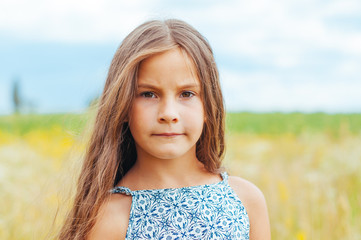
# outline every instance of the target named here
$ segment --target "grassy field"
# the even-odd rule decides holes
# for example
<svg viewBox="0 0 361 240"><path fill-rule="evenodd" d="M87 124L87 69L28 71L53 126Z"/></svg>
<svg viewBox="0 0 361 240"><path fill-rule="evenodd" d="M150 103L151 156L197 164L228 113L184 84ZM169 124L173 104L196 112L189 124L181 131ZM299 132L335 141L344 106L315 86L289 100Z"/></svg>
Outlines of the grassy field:
<svg viewBox="0 0 361 240"><path fill-rule="evenodd" d="M231 174L240 176L253 182L263 191L268 205L273 239L296 239L300 240L311 239L361 239L361 114L342 115L312 114L293 113L289 114L274 113L270 114L230 113L227 117L227 153L223 164ZM47 235L53 222L54 216L59 206L59 221L68 204L64 202L70 194L69 189L74 181L84 147L86 137L89 131L85 125L92 120L90 114L0 116L0 196L2 200L0 206L0 239L42 239Z"/></svg>

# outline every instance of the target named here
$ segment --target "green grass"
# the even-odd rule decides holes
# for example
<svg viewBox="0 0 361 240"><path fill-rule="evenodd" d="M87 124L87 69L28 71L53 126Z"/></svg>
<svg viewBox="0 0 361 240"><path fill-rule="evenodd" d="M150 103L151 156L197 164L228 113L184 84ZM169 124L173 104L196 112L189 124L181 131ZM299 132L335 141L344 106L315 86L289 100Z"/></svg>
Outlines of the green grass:
<svg viewBox="0 0 361 240"><path fill-rule="evenodd" d="M42 115L34 114L28 115L16 115L0 116L0 131L10 133L15 135L22 136L32 131L37 130L47 130L53 127L58 127L75 132L81 132L85 126L86 122L89 116L85 114L46 114Z"/></svg>
<svg viewBox="0 0 361 240"><path fill-rule="evenodd" d="M288 133L298 135L304 132L325 133L334 137L338 137L343 134L361 134L361 114L336 114L314 113L310 114L298 113L262 113L264 114L243 112L241 113L228 113L226 118L227 126L227 131L234 132L256 134L278 135ZM59 126L63 129L77 132L81 132L84 128L86 123L89 118L89 114L49 114L45 115L20 115L0 116L0 131L6 132L22 136L30 131L42 129L48 129L54 126Z"/></svg>
<svg viewBox="0 0 361 240"><path fill-rule="evenodd" d="M245 113L231 113L227 114L227 131L234 132L276 135L288 133L298 135L304 132L322 133L326 133L334 137L338 137L343 134L361 134L361 114L336 114L314 113L310 114L298 113L272 113L260 114L243 112Z"/></svg>

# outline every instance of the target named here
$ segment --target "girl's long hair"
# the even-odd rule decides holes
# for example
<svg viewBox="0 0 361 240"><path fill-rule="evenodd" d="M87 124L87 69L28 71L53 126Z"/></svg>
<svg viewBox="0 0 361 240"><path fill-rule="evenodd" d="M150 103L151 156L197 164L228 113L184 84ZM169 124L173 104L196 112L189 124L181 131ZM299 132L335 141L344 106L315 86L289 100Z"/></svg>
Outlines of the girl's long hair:
<svg viewBox="0 0 361 240"><path fill-rule="evenodd" d="M85 239L94 224L99 208L110 195L109 190L114 187L133 165L137 157L134 141L127 124L128 115L134 98L139 64L149 56L179 47L192 60L201 83L201 92L206 118L202 134L196 145L196 156L204 165L209 172L218 172L224 155L224 108L218 72L212 50L207 41L200 33L188 24L180 20L170 19L163 21L149 21L139 26L128 35L117 50L111 63L103 92L100 99L93 129L85 154L82 169L78 179L76 193L73 205L67 216L59 234L59 239Z"/></svg>

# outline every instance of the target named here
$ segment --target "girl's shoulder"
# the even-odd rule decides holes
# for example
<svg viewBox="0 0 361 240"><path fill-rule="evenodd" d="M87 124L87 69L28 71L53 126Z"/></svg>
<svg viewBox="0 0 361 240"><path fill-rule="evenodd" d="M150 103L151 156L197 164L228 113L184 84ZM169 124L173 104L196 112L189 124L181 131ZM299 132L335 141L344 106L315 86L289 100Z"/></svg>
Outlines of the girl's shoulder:
<svg viewBox="0 0 361 240"><path fill-rule="evenodd" d="M258 187L252 183L242 178L234 176L229 176L228 182L231 187L237 195L245 207L249 218L251 228L250 229L250 233L251 239L270 239L270 227L267 207L264 195Z"/></svg>
<svg viewBox="0 0 361 240"><path fill-rule="evenodd" d="M129 215L132 201L131 197L121 194L111 194L107 200L100 206L99 212L94 225L87 239L87 240L114 239L125 239L127 229L128 225Z"/></svg>
<svg viewBox="0 0 361 240"><path fill-rule="evenodd" d="M254 184L249 181L237 176L229 176L228 179L229 184L236 193L243 203L248 205L253 204L260 204L263 202L265 203L264 195L263 194L259 188Z"/></svg>

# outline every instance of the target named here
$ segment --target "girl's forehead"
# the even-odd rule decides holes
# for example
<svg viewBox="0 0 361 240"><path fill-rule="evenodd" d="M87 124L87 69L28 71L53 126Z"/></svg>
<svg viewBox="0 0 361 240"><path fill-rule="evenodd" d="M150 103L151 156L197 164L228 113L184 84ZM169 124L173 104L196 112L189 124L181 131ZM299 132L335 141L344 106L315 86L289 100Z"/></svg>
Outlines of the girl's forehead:
<svg viewBox="0 0 361 240"><path fill-rule="evenodd" d="M188 53L180 47L177 47L172 49L152 55L143 60L140 64L140 69L145 68L152 68L159 67L159 65L163 65L167 64L168 67L171 66L175 67L180 66L184 66L186 65L192 71L196 71L196 68Z"/></svg>
<svg viewBox="0 0 361 240"><path fill-rule="evenodd" d="M163 84L200 85L197 72L193 62L185 51L183 51L179 48L175 48L161 53L156 54L142 61L139 67L137 84L140 85L148 83L157 84Z"/></svg>

